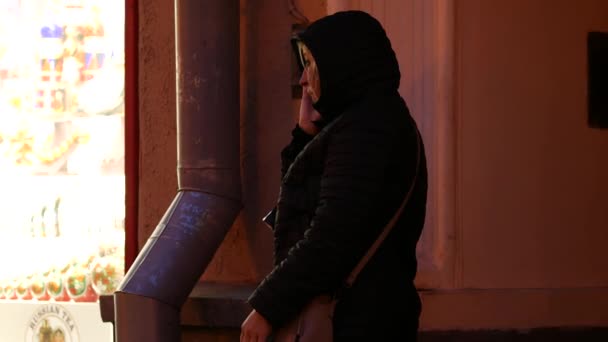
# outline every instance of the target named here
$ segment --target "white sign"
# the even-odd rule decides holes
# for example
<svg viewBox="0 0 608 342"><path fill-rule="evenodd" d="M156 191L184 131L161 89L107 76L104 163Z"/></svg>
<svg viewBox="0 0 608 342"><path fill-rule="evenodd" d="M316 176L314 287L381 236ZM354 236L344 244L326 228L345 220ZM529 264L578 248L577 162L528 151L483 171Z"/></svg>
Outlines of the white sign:
<svg viewBox="0 0 608 342"><path fill-rule="evenodd" d="M44 302L9 300L0 300L0 342L113 342L113 324L102 322L100 314L99 303L49 302Z"/></svg>
<svg viewBox="0 0 608 342"><path fill-rule="evenodd" d="M25 341L28 342L79 342L79 336L77 327L75 321L67 309L58 304L50 303L51 304L42 305L36 310L28 325Z"/></svg>

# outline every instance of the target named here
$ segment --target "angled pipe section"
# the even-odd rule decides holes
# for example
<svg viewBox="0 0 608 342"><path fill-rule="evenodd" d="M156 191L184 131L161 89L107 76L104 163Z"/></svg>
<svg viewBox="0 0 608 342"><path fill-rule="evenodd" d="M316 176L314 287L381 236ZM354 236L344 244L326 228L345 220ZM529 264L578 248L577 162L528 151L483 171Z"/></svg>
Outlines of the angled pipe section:
<svg viewBox="0 0 608 342"><path fill-rule="evenodd" d="M239 158L239 0L176 0L176 31L178 151L178 193L159 224L139 254L114 296L116 341L121 342L145 341L152 342L180 341L179 313L182 306L229 230L242 206Z"/></svg>

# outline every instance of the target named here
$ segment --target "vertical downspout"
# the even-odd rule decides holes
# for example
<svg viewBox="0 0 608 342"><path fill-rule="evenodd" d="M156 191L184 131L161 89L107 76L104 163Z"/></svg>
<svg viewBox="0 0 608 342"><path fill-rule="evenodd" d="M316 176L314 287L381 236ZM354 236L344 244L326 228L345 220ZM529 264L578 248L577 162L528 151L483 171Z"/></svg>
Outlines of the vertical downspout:
<svg viewBox="0 0 608 342"><path fill-rule="evenodd" d="M118 342L172 342L180 340L179 311L229 230L242 206L239 159L239 0L176 0L177 127L178 147L178 193L125 277L114 296L116 338Z"/></svg>

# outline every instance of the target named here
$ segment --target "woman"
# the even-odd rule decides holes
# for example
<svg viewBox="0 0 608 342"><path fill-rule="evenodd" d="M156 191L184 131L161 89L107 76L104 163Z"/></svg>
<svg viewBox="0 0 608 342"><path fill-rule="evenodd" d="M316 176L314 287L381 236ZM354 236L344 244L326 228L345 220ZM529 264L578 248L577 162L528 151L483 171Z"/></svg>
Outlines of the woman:
<svg viewBox="0 0 608 342"><path fill-rule="evenodd" d="M333 318L335 341L363 340L380 341L392 340L415 341L421 304L413 282L416 272L416 247L425 219L427 176L423 147L420 143L420 161L417 165L419 147L417 127L398 91L400 76L398 64L389 40L379 22L363 11L347 11L325 17L312 24L295 39L303 70L300 83L304 89L299 121L292 133L293 140L282 152L282 179L275 220L270 219L275 241L275 267L248 300L254 309L242 325L241 341L264 341L275 330L292 320L313 297L324 294L340 294ZM369 248L398 209L413 183L413 192L394 228L361 273L351 288L343 289L344 281Z"/></svg>

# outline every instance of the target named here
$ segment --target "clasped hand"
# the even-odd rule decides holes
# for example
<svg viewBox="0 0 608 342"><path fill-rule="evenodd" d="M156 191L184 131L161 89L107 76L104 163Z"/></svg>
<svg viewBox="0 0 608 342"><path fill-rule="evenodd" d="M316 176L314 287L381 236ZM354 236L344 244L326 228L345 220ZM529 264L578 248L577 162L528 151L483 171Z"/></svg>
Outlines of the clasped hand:
<svg viewBox="0 0 608 342"><path fill-rule="evenodd" d="M255 310L253 310L248 316L241 326L240 342L266 342L272 331L272 327L268 321Z"/></svg>

